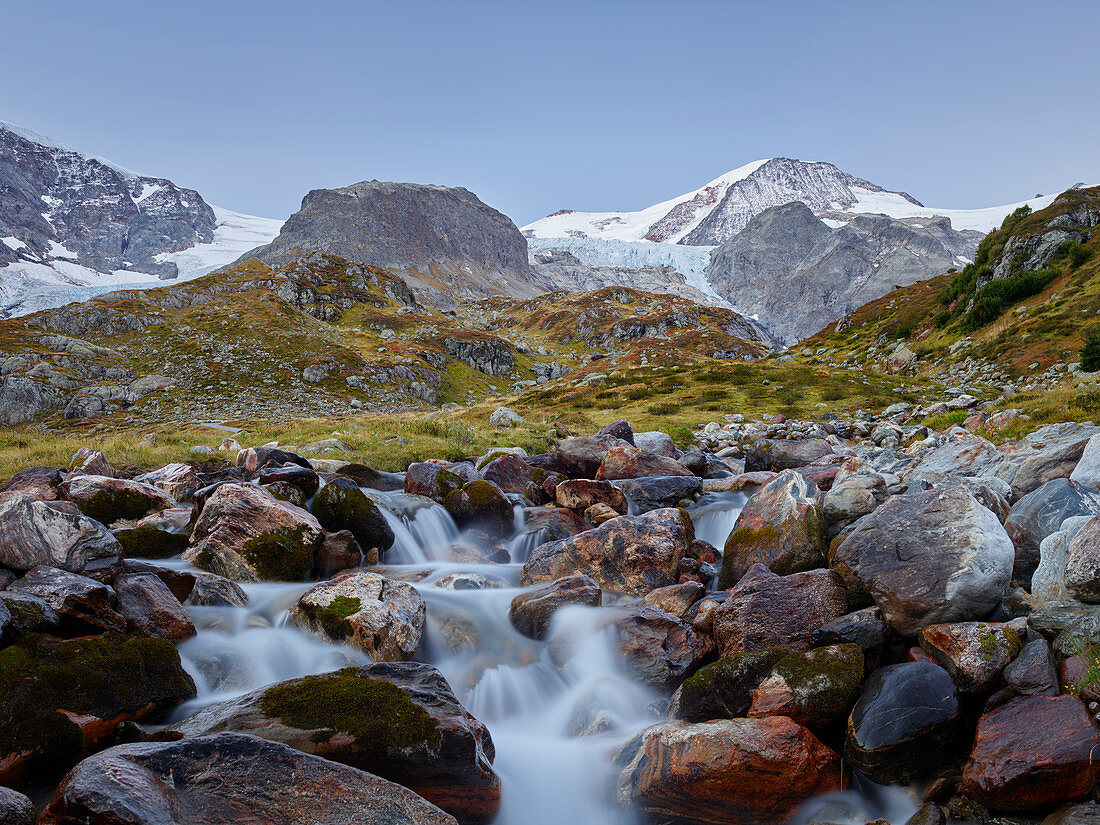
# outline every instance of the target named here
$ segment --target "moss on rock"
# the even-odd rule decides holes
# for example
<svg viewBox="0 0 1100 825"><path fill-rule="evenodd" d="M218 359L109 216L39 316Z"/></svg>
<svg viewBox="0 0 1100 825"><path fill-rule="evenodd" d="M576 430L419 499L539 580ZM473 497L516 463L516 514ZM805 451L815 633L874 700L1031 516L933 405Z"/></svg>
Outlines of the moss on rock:
<svg viewBox="0 0 1100 825"><path fill-rule="evenodd" d="M391 547L395 539L393 532L377 505L365 495L354 480L344 477L338 477L325 485L315 497L312 506L313 513L326 531L350 530L363 549L377 548L383 552Z"/></svg>
<svg viewBox="0 0 1100 825"><path fill-rule="evenodd" d="M300 609L309 619L318 624L328 637L337 641L350 637L355 630L347 620L362 608L362 602L358 598L347 596L337 596L327 605L319 605L304 601L299 603Z"/></svg>
<svg viewBox="0 0 1100 825"><path fill-rule="evenodd" d="M700 722L720 718L734 718L744 715L751 704L754 691L771 672L777 663L789 654L787 650L780 648L767 648L760 650L738 654L725 658L704 667L684 682L678 694L676 717L689 722Z"/></svg>
<svg viewBox="0 0 1100 825"><path fill-rule="evenodd" d="M83 514L104 524L110 524L119 520L137 520L148 514L153 507L151 500L145 495L125 489L103 489L78 505Z"/></svg>
<svg viewBox="0 0 1100 825"><path fill-rule="evenodd" d="M159 529L151 524L144 524L133 528L116 532L115 536L122 546L124 558L143 558L160 559L178 556L186 550L190 537L185 533L173 533Z"/></svg>
<svg viewBox="0 0 1100 825"><path fill-rule="evenodd" d="M241 549L240 555L255 571L262 580L294 582L304 581L309 575L313 567L314 557L314 545L307 538L307 529L304 525L293 529L285 528L264 533L246 542ZM202 568L202 559L198 558L195 563Z"/></svg>

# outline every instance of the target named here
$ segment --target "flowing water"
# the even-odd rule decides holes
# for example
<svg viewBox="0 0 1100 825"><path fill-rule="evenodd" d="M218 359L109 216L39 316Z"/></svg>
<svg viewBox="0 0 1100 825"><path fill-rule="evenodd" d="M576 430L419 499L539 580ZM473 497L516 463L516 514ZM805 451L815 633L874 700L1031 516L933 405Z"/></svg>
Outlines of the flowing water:
<svg viewBox="0 0 1100 825"><path fill-rule="evenodd" d="M522 562L543 537L520 526L506 547L511 562L503 564L452 562L451 546L477 540L459 531L444 508L414 496L366 490L383 511L397 539L386 555L387 570L415 585L426 601L429 621L420 655L440 668L465 706L490 729L497 752L494 766L502 781L502 805L498 825L632 825L636 818L614 805L612 754L629 736L660 720L649 707L658 697L623 673L611 628L599 628L600 609L575 606L557 612L546 640L536 641L517 633L508 619L509 604L517 593ZM368 662L362 652L329 643L286 625L286 613L309 584L247 584L248 607L189 607L199 633L179 647L183 663L196 681L198 697L175 711L175 721L210 703L233 697L274 682ZM744 494L705 496L693 512L698 536L721 548L745 500Z"/></svg>

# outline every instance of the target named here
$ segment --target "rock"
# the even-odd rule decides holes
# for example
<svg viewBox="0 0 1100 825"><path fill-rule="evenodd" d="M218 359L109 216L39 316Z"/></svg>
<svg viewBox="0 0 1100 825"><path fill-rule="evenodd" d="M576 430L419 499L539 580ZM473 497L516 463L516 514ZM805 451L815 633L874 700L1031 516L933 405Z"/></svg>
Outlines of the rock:
<svg viewBox="0 0 1100 825"><path fill-rule="evenodd" d="M322 527L329 532L348 530L353 534L360 547L368 550L375 547L381 554L393 545L395 538L394 533L377 505L363 493L356 482L347 477L337 477L323 486L312 502L312 512Z"/></svg>
<svg viewBox="0 0 1100 825"><path fill-rule="evenodd" d="M1069 546L1078 531L1091 521L1091 515L1067 518L1060 528L1042 541L1040 547L1040 562L1032 578L1031 592L1033 601L1037 606L1049 609L1074 600L1065 585L1065 567L1068 560Z"/></svg>
<svg viewBox="0 0 1100 825"><path fill-rule="evenodd" d="M642 513L661 508L680 506L681 502L692 499L702 491L702 480L693 476L655 476L630 479L623 479L612 482L615 487L622 491L635 513Z"/></svg>
<svg viewBox="0 0 1100 825"><path fill-rule="evenodd" d="M207 500L195 524L191 547L182 557L201 569L238 581L304 581L314 567L314 553L322 538L322 528L313 516L297 507L278 500L260 488L229 483L218 487Z"/></svg>
<svg viewBox="0 0 1100 825"><path fill-rule="evenodd" d="M865 589L879 606L889 626L903 635L913 636L928 624L956 622L983 618L1007 595L1014 557L1014 546L997 518L962 487L950 486L893 497L861 521L833 552L832 564L849 581Z"/></svg>
<svg viewBox="0 0 1100 825"><path fill-rule="evenodd" d="M141 635L168 639L174 642L182 641L196 634L195 626L181 604L159 577L149 573L125 573L116 577L113 583L117 598L119 612L125 617L128 627Z"/></svg>
<svg viewBox="0 0 1100 825"><path fill-rule="evenodd" d="M619 419L609 424L597 431L596 436L610 435L623 441L632 446L638 446L635 441L633 429L629 422L623 419Z"/></svg>
<svg viewBox="0 0 1100 825"><path fill-rule="evenodd" d="M589 528L575 512L558 507L526 508L523 512L524 524L527 530L537 533L539 538L543 542L560 540L583 532Z"/></svg>
<svg viewBox="0 0 1100 825"><path fill-rule="evenodd" d="M183 463L172 463L161 468L137 477L135 481L140 483L149 484L162 490L171 498L178 502L185 502L189 500L194 492L206 485L190 465Z"/></svg>
<svg viewBox="0 0 1100 825"><path fill-rule="evenodd" d="M475 591L505 588L511 586L503 579L474 572L457 572L442 576L431 585L436 588L455 591Z"/></svg>
<svg viewBox="0 0 1100 825"><path fill-rule="evenodd" d="M941 445L920 457L918 461L905 469L904 477L907 482L922 481L935 484L952 477L971 477L983 475L991 475L1004 460L1004 455L992 443L981 437L970 433L960 428L952 428Z"/></svg>
<svg viewBox="0 0 1100 825"><path fill-rule="evenodd" d="M175 507L175 501L162 490L151 485L133 481L93 475L80 475L62 484L61 491L65 498L75 503L85 515L102 523L108 524L121 519L140 519L150 512Z"/></svg>
<svg viewBox="0 0 1100 825"><path fill-rule="evenodd" d="M1100 733L1080 700L1072 695L1054 697L1038 696L1017 698L989 712L980 719L969 759L964 767L958 792L991 809L1013 811L1040 811L1052 805L1085 797L1100 777L1100 765L1096 764L1095 755L1100 747Z"/></svg>
<svg viewBox="0 0 1100 825"><path fill-rule="evenodd" d="M0 623L0 640L9 643L35 633L47 633L52 635L58 631L61 621L59 614L40 597L15 590L1 590L0 595L0 607L5 618Z"/></svg>
<svg viewBox="0 0 1100 825"><path fill-rule="evenodd" d="M797 440L784 440L758 439L747 449L745 460L745 472L766 471L779 472L809 465L821 458L832 453L833 449L824 439L816 438Z"/></svg>
<svg viewBox="0 0 1100 825"><path fill-rule="evenodd" d="M849 643L855 644L863 651L866 663L870 664L877 661L879 653L885 643L886 626L878 607L871 607L849 613L823 626L811 634L811 646L816 647Z"/></svg>
<svg viewBox="0 0 1100 825"><path fill-rule="evenodd" d="M1084 803L1082 804L1064 806L1042 820L1041 825L1100 825L1100 805L1093 803Z"/></svg>
<svg viewBox="0 0 1100 825"><path fill-rule="evenodd" d="M494 459L487 464L481 472L485 480L493 484L504 493L523 494L528 486L536 475L536 470L526 463L522 458L509 454L504 454ZM545 472L539 472L538 476L545 476Z"/></svg>
<svg viewBox="0 0 1100 825"><path fill-rule="evenodd" d="M261 447L244 449L236 456L236 466L243 468L251 472L258 472L265 468L272 467L281 467L291 463L309 469L310 465L307 459L299 455L271 446L263 446Z"/></svg>
<svg viewBox="0 0 1100 825"><path fill-rule="evenodd" d="M1037 695L1055 696L1061 691L1056 663L1049 643L1044 638L1038 638L1023 646L1016 658L1005 667L1003 675L1006 688L1014 695Z"/></svg>
<svg viewBox="0 0 1100 825"><path fill-rule="evenodd" d="M843 784L838 757L807 730L782 716L763 719L731 719L695 724L668 722L649 728L621 749L616 759L624 764L616 784L616 798L621 806L637 810L652 821L674 820L685 825L756 825L763 822L785 822L803 802L819 794L839 789Z"/></svg>
<svg viewBox="0 0 1100 825"><path fill-rule="evenodd" d="M1067 517L1100 515L1100 493L1086 488L1071 480L1055 479L1045 484L1021 498L1011 509L1004 526L1015 547L1014 578L1030 586L1032 575L1039 562L1039 550L1041 542L1048 536L1058 531Z"/></svg>
<svg viewBox="0 0 1100 825"><path fill-rule="evenodd" d="M577 574L563 577L550 583L519 594L513 598L509 612L511 622L518 632L531 638L540 639L545 637L555 612L562 607L575 604L599 607L602 600L602 592L598 583L588 576Z"/></svg>
<svg viewBox="0 0 1100 825"><path fill-rule="evenodd" d="M97 577L110 578L117 567L121 550L120 544L104 526L86 516L65 511L61 506L23 496L0 501L0 566L21 573L40 564Z"/></svg>
<svg viewBox="0 0 1100 825"><path fill-rule="evenodd" d="M194 574L196 579L195 585L186 601L186 605L197 606L242 607L248 604L248 596L240 585L229 579L198 570Z"/></svg>
<svg viewBox="0 0 1100 825"><path fill-rule="evenodd" d="M940 806L932 802L928 802L923 805L906 821L905 825L947 825L947 819L943 811Z"/></svg>
<svg viewBox="0 0 1100 825"><path fill-rule="evenodd" d="M41 599L59 615L66 636L110 630L122 632L126 627L126 620L114 608L115 591L109 586L84 576L45 566L38 566L27 572L24 577L12 583L8 590L31 594Z"/></svg>
<svg viewBox="0 0 1100 825"><path fill-rule="evenodd" d="M550 581L575 573L584 573L596 580L604 590L640 596L656 588L676 583L679 564L695 534L690 519L681 509L667 508L636 516L622 516L576 536L544 544L533 549L522 570L521 583L525 586Z"/></svg>
<svg viewBox="0 0 1100 825"><path fill-rule="evenodd" d="M291 610L288 619L291 624L309 630L330 641L347 643L361 650L376 661L399 661L411 659L417 650L425 629L426 606L418 591L408 583L387 579L377 573L359 572L345 577L315 585L306 591Z"/></svg>
<svg viewBox="0 0 1100 825"><path fill-rule="evenodd" d="M845 717L858 696L864 673L864 657L860 648L852 643L817 648L803 653L790 653L777 663L772 671L760 684L754 693L748 714L750 718L770 716L785 716L806 727L813 728L823 727Z"/></svg>
<svg viewBox="0 0 1100 825"><path fill-rule="evenodd" d="M0 489L0 500L25 495L41 501L50 501L60 499L59 490L60 486L64 479L63 471L57 468L41 466L37 466L17 471Z"/></svg>
<svg viewBox="0 0 1100 825"><path fill-rule="evenodd" d="M789 654L783 648L766 648L750 652L735 654L703 667L685 681L674 695L670 703L669 717L690 722L702 722L714 719L744 717L751 705L754 693L762 681L768 676L779 661Z"/></svg>
<svg viewBox="0 0 1100 825"><path fill-rule="evenodd" d="M952 743L959 721L959 700L955 684L948 673L937 665L925 662L913 662L879 668L869 676L849 717L844 755L850 765L876 783L887 784L907 781L936 767L944 750Z"/></svg>
<svg viewBox="0 0 1100 825"><path fill-rule="evenodd" d="M83 446L70 459L68 466L70 478L75 475L84 474L108 476L113 476L114 473L107 459L102 453Z"/></svg>
<svg viewBox="0 0 1100 825"><path fill-rule="evenodd" d="M991 688L1004 669L1020 651L1023 643L1015 630L1007 624L976 622L930 625L919 633L919 642L922 649L947 670L963 694L981 694Z"/></svg>
<svg viewBox="0 0 1100 825"><path fill-rule="evenodd" d="M1080 458L1069 477L1071 481L1084 487L1095 489L1100 488L1100 435L1093 435L1087 441Z"/></svg>
<svg viewBox="0 0 1100 825"><path fill-rule="evenodd" d="M610 447L605 454L595 476L599 480L630 479L654 476L692 476L693 473L676 460L648 453L641 449L627 445Z"/></svg>
<svg viewBox="0 0 1100 825"><path fill-rule="evenodd" d="M887 499L888 495L885 481L881 475L852 475L837 483L825 494L822 505L822 513L828 522L834 524L846 524L872 512Z"/></svg>
<svg viewBox="0 0 1100 825"><path fill-rule="evenodd" d="M455 521L461 527L479 527L487 530L494 535L507 535L512 531L514 520L514 511L512 505L500 490L489 481L476 480L465 483L461 489L451 492L444 501L444 505Z"/></svg>
<svg viewBox="0 0 1100 825"><path fill-rule="evenodd" d="M818 488L795 471L785 470L769 483L755 492L744 505L725 544L719 587L725 589L735 585L754 564L761 564L780 576L824 566L826 546L825 524L817 504Z"/></svg>
<svg viewBox="0 0 1100 825"><path fill-rule="evenodd" d="M524 418L509 408L505 407L501 407L492 413L489 419L490 425L496 427L504 427L511 428L526 423Z"/></svg>
<svg viewBox="0 0 1100 825"><path fill-rule="evenodd" d="M442 503L449 494L455 491L460 490L464 482L461 477L438 464L429 462L412 463L407 469L404 482L404 492L424 496L430 498L438 503Z"/></svg>
<svg viewBox="0 0 1100 825"><path fill-rule="evenodd" d="M194 588L196 581L196 575L190 571L159 566L144 561L127 559L123 561L120 570L120 574L149 574L158 578L168 589L178 602L182 603L186 601Z"/></svg>
<svg viewBox="0 0 1100 825"><path fill-rule="evenodd" d="M242 814L253 822L274 825L454 825L456 820L408 789L362 771L299 751L286 745L243 734L225 733L173 742L118 745L84 761L63 780L39 821L40 825L78 825L109 822L208 825L242 821Z"/></svg>
<svg viewBox="0 0 1100 825"><path fill-rule="evenodd" d="M611 435L565 438L558 442L558 459L572 477L594 479L608 450L616 446L632 446Z"/></svg>
<svg viewBox="0 0 1100 825"><path fill-rule="evenodd" d="M196 693L194 684L183 668L174 646L168 640L111 634L67 640L34 634L5 649L0 657L0 692L7 708L18 708L18 714L5 713L4 725L0 729L0 782L18 789L38 787L75 764L84 754L108 741L122 722L152 720Z"/></svg>
<svg viewBox="0 0 1100 825"><path fill-rule="evenodd" d="M594 504L605 504L620 514L627 513L627 503L625 495L618 487L606 481L598 481L586 479L576 479L562 482L555 489L555 498L559 506L582 512Z"/></svg>
<svg viewBox="0 0 1100 825"><path fill-rule="evenodd" d="M1069 543L1064 575L1065 586L1069 593L1080 601L1091 604L1100 603L1100 516L1093 516L1090 520L1078 529Z"/></svg>
<svg viewBox="0 0 1100 825"><path fill-rule="evenodd" d="M189 508L171 508L152 513L139 521L131 527L113 530L113 534L120 544L124 558L139 558L162 559L178 556L186 550L190 540L190 520L193 511Z"/></svg>
<svg viewBox="0 0 1100 825"><path fill-rule="evenodd" d="M22 794L7 788L0 788L0 825L34 825L37 817L37 812L34 805L29 798Z"/></svg>
<svg viewBox="0 0 1100 825"><path fill-rule="evenodd" d="M754 565L737 585L729 591L729 596L716 610L713 621L713 633L722 656L772 647L782 647L798 651L809 650L812 633L848 612L846 593L842 580L834 571L825 569L812 570L785 576L778 576L760 565Z"/></svg>
<svg viewBox="0 0 1100 825"><path fill-rule="evenodd" d="M314 469L301 467L295 464L289 464L281 467L267 467L259 471L258 480L261 485L268 486L281 483L290 485L301 491L305 500L317 494L320 487L320 478ZM357 483L357 479L346 478Z"/></svg>
<svg viewBox="0 0 1100 825"><path fill-rule="evenodd" d="M608 505L599 503L590 506L584 512L584 518L594 526L599 526L612 519L617 518L620 514Z"/></svg>
<svg viewBox="0 0 1100 825"><path fill-rule="evenodd" d="M357 567L364 562L364 554L354 536L349 530L343 530L332 533L326 533L315 554L315 572L318 578L327 578L342 570ZM371 548L365 561L369 565L378 563L378 552L376 548Z"/></svg>
<svg viewBox="0 0 1100 825"><path fill-rule="evenodd" d="M1052 479L1069 478L1079 462L1089 439L1097 433L1096 427L1068 422L1045 426L1033 432L1008 450L1008 459L996 474L1010 483L1015 496L1020 497L1036 489Z"/></svg>
<svg viewBox="0 0 1100 825"><path fill-rule="evenodd" d="M649 453L670 458L676 458L678 453L673 439L668 434L658 431L634 432L631 439L624 439L637 447Z"/></svg>
<svg viewBox="0 0 1100 825"><path fill-rule="evenodd" d="M628 671L642 683L658 689L671 690L696 669L714 648L714 642L709 636L698 633L689 625L653 606L642 606L628 609L627 614L613 621L618 633L619 650Z"/></svg>
<svg viewBox="0 0 1100 825"><path fill-rule="evenodd" d="M375 664L281 682L231 700L210 705L170 728L189 738L228 731L250 734L365 771L405 786L457 818L461 824L490 822L500 805L500 783L492 768L495 750L487 728L464 709L439 671L428 664L402 662Z"/></svg>
<svg viewBox="0 0 1100 825"><path fill-rule="evenodd" d="M691 581L652 590L646 594L643 600L644 604L654 606L666 613L681 619L691 606L705 595L706 589L701 583Z"/></svg>

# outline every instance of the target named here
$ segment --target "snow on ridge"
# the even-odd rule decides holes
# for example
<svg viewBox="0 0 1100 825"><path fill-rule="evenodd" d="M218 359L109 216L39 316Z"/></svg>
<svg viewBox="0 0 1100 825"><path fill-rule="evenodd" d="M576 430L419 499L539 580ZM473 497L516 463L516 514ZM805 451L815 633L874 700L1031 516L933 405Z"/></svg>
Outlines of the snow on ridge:
<svg viewBox="0 0 1100 825"><path fill-rule="evenodd" d="M92 156L59 141L26 128L0 120L0 129L8 131L30 142L35 143L47 148L73 153L85 158L96 161L112 169L124 177L133 179L138 178L148 177L115 163L108 159L101 156Z"/></svg>
<svg viewBox="0 0 1100 825"><path fill-rule="evenodd" d="M1058 193L1009 204L975 209L950 209L934 207L919 207L897 198L882 197L891 193L875 192L853 187L853 191L858 197L858 202L845 211L853 213L864 213L883 214L895 218L918 218L947 217L956 231L971 230L987 233L999 227L1005 218L1017 209L1025 205L1036 211L1047 207L1058 197Z"/></svg>

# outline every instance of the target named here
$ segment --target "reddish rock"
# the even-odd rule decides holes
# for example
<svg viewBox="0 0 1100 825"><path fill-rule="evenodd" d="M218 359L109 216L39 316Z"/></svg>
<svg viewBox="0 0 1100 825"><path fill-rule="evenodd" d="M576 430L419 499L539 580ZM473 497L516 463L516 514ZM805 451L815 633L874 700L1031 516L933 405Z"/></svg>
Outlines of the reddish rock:
<svg viewBox="0 0 1100 825"><path fill-rule="evenodd" d="M842 580L834 571L823 569L807 571L786 576L777 576L762 565L754 565L729 593L729 597L714 612L713 631L721 656L773 647L783 647L793 650L809 650L812 632L848 613L846 593Z"/></svg>
<svg viewBox="0 0 1100 825"><path fill-rule="evenodd" d="M705 479L702 483L702 489L706 492L751 492L757 488L765 485L775 478L778 474L771 471L755 471L717 479Z"/></svg>
<svg viewBox="0 0 1100 825"><path fill-rule="evenodd" d="M770 716L785 716L804 726L816 729L845 718L858 697L864 673L864 655L854 643L822 647L803 653L790 653L778 662L772 671L756 689L747 715L751 718Z"/></svg>
<svg viewBox="0 0 1100 825"><path fill-rule="evenodd" d="M130 629L145 636L164 638L176 642L182 641L195 635L196 629L191 619L178 600L159 577L151 573L125 573L116 577L113 583L117 598L119 612L124 616Z"/></svg>
<svg viewBox="0 0 1100 825"><path fill-rule="evenodd" d="M795 470L808 481L814 484L822 491L826 491L830 490L837 475L840 469L839 465L825 466L816 466L812 465L799 468Z"/></svg>
<svg viewBox="0 0 1100 825"><path fill-rule="evenodd" d="M536 507L523 510L524 526L529 531L542 531L542 541L555 541L564 539L586 531L588 527L580 517L572 511L561 507Z"/></svg>
<svg viewBox="0 0 1100 825"><path fill-rule="evenodd" d="M598 582L587 576L578 574L561 578L551 583L514 596L510 606L509 617L514 627L521 633L532 638L540 639L545 636L555 612L566 605L576 604L599 607L602 600L602 592Z"/></svg>
<svg viewBox="0 0 1100 825"><path fill-rule="evenodd" d="M983 716L979 723L970 757L964 768L958 792L991 809L1015 811L1038 811L1059 803L1084 798L1100 778L1100 763L1095 759L1100 750L1100 733L1081 701L1072 695L1054 697L1038 696L1015 699Z"/></svg>
<svg viewBox="0 0 1100 825"><path fill-rule="evenodd" d="M0 787L0 825L34 825L37 815L35 807L29 798L22 794L10 789Z"/></svg>
<svg viewBox="0 0 1100 825"><path fill-rule="evenodd" d="M691 606L705 595L706 589L703 585L685 574L679 583L651 591L643 599L644 604L652 605L669 614L681 619Z"/></svg>
<svg viewBox="0 0 1100 825"><path fill-rule="evenodd" d="M465 483L461 489L452 491L444 501L444 505L455 521L461 527L479 527L497 535L504 535L511 532L514 522L514 511L511 503L495 485L486 480L476 480Z"/></svg>
<svg viewBox="0 0 1100 825"><path fill-rule="evenodd" d="M605 455L610 448L617 446L631 446L626 442L612 435L605 435L565 438L558 442L558 459L570 476L591 479L595 478Z"/></svg>
<svg viewBox="0 0 1100 825"><path fill-rule="evenodd" d="M627 513L627 501L622 491L608 482L583 479L563 481L555 488L555 497L558 504L563 507L582 512L594 504L605 504L621 515Z"/></svg>
<svg viewBox="0 0 1100 825"><path fill-rule="evenodd" d="M522 459L517 456L509 454L503 454L486 465L481 472L484 479L495 484L499 489L506 493L522 494L533 477L535 470Z"/></svg>
<svg viewBox="0 0 1100 825"><path fill-rule="evenodd" d="M806 799L843 788L839 757L805 728L782 716L763 719L733 719L694 724L670 722L651 727L620 749L617 759L624 764L616 785L616 797L620 805L638 810L651 820L671 820L688 825L757 825L764 822L785 822Z"/></svg>
<svg viewBox="0 0 1100 825"><path fill-rule="evenodd" d="M600 526L610 520L618 517L620 514L607 504L598 503L590 506L584 512L584 516L587 521L596 526Z"/></svg>
<svg viewBox="0 0 1100 825"><path fill-rule="evenodd" d="M40 566L32 569L21 579L15 581L9 587L10 591L28 593L41 599L60 616L62 627L69 636L109 630L122 632L126 627L126 619L114 609L115 591L109 586L89 578L55 568Z"/></svg>
<svg viewBox="0 0 1100 825"><path fill-rule="evenodd" d="M641 682L659 689L671 689L697 669L714 649L714 643L710 636L696 632L691 626L653 606L631 607L626 614L613 621L619 636L619 648L626 667Z"/></svg>
<svg viewBox="0 0 1100 825"><path fill-rule="evenodd" d="M949 672L962 692L970 694L981 693L991 688L1022 647L1022 642L1015 630L1005 623L965 622L954 624L929 625L920 632L919 641L922 649Z"/></svg>
<svg viewBox="0 0 1100 825"><path fill-rule="evenodd" d="M191 465L184 463L173 463L137 477L135 481L151 485L162 490L174 500L180 502L188 502L194 493L206 485Z"/></svg>
<svg viewBox="0 0 1100 825"><path fill-rule="evenodd" d="M176 569L160 566L143 561L131 559L126 559L121 562L120 573L125 574L135 573L150 574L157 576L179 602L183 603L188 599L195 586L197 577L195 573L185 570Z"/></svg>
<svg viewBox="0 0 1100 825"><path fill-rule="evenodd" d="M940 666L939 662L933 657L927 653L922 648L914 646L907 651L906 662L922 662L935 665Z"/></svg>
<svg viewBox="0 0 1100 825"><path fill-rule="evenodd" d="M316 551L314 572L320 578L327 578L340 571L360 566L364 562L369 565L378 563L378 551L374 547L368 558L364 559L364 555L354 535L348 530L342 530L332 533L326 533Z"/></svg>
<svg viewBox="0 0 1100 825"><path fill-rule="evenodd" d="M57 468L41 466L37 466L17 471L0 489L0 500L21 495L26 495L36 500L47 501L57 500L60 496L59 488L64 479L63 471Z"/></svg>
<svg viewBox="0 0 1100 825"><path fill-rule="evenodd" d="M610 448L605 454L596 475L597 480L632 479L644 477L689 476L695 475L677 460L650 453L636 447L625 445Z"/></svg>
<svg viewBox="0 0 1100 825"><path fill-rule="evenodd" d="M439 464L432 462L418 462L410 465L405 473L404 486L405 492L430 498L441 504L450 493L461 488L464 482L462 478Z"/></svg>

